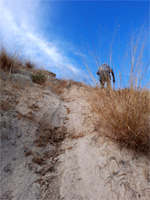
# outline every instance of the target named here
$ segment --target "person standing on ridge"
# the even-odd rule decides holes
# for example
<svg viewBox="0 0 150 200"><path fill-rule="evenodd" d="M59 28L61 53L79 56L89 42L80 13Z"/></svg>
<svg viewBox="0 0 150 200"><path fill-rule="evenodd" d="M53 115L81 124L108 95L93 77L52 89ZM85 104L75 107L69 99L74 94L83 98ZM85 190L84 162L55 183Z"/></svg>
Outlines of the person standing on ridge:
<svg viewBox="0 0 150 200"><path fill-rule="evenodd" d="M100 80L100 87L103 88L104 88L105 83L107 82L107 88L111 88L111 79L110 72L112 75L113 79L113 83L115 83L115 78L114 73L112 68L111 70L111 67L107 64L105 63L101 65L98 70L97 75L101 76L100 77L99 82Z"/></svg>

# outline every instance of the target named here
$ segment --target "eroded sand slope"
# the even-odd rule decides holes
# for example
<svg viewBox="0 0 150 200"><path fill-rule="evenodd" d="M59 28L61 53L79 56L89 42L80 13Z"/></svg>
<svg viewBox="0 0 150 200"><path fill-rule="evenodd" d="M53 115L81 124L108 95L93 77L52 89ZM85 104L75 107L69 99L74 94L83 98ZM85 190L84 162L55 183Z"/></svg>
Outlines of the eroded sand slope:
<svg viewBox="0 0 150 200"><path fill-rule="evenodd" d="M142 156L137 156L131 151L125 149L121 149L114 143L100 133L94 122L96 118L95 114L91 112L89 100L90 90L82 84L69 83L60 95L56 94L53 89L60 81L53 78L49 87L44 88L29 81L28 75L21 77L21 82L10 82L3 73L1 77L2 81L1 96L2 105L1 118L1 192L0 198L4 200L71 200L115 200L120 199L131 200L136 199L147 200L150 195L150 189L149 158ZM4 106L4 102L8 102L9 106ZM36 142L39 137L41 141Z"/></svg>

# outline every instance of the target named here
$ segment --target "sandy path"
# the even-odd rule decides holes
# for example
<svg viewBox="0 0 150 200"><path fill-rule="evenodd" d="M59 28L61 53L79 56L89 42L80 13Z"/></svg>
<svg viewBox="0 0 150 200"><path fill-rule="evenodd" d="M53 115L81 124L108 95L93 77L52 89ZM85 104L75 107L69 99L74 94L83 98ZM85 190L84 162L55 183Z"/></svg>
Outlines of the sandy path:
<svg viewBox="0 0 150 200"><path fill-rule="evenodd" d="M125 199L132 200L136 199L147 200L150 194L149 175L149 160L145 157L141 157L135 156L132 152L125 149L120 150L116 144L104 137L99 135L95 130L93 123L94 116L90 112L88 100L84 88L78 88L74 86L64 94L67 100L64 104L69 111L68 116L68 121L66 125L70 133L74 133L77 137L66 139L63 143L63 148L65 149L65 153L60 156L61 163L60 168L62 175L61 186L60 190L61 200L110 200Z"/></svg>

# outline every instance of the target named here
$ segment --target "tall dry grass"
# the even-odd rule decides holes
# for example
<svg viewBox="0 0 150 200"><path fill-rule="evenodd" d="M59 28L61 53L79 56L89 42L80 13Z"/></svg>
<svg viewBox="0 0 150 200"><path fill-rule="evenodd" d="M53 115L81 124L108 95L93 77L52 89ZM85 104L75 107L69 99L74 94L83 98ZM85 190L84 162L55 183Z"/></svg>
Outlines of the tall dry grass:
<svg viewBox="0 0 150 200"><path fill-rule="evenodd" d="M22 64L16 52L12 53L9 53L4 47L1 47L0 50L0 70L3 70L7 72L11 72L13 70L20 69L21 66L22 68Z"/></svg>
<svg viewBox="0 0 150 200"><path fill-rule="evenodd" d="M97 113L98 119L96 122L96 126L100 127L100 131L106 136L114 140L123 147L126 147L134 150L137 152L141 152L148 153L150 149L150 94L148 90L142 89L138 91L132 88L126 89L121 89L116 91L112 90L102 90L98 88L95 88L92 93L91 104L92 112Z"/></svg>

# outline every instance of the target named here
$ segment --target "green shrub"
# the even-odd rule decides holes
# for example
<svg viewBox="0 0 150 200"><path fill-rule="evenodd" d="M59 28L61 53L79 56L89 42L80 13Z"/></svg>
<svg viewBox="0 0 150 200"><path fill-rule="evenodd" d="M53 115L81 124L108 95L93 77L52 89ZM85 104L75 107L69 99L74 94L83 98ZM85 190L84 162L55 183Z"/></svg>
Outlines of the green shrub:
<svg viewBox="0 0 150 200"><path fill-rule="evenodd" d="M46 76L40 71L35 74L31 75L32 81L37 84L41 84L41 85L45 83L46 79Z"/></svg>

